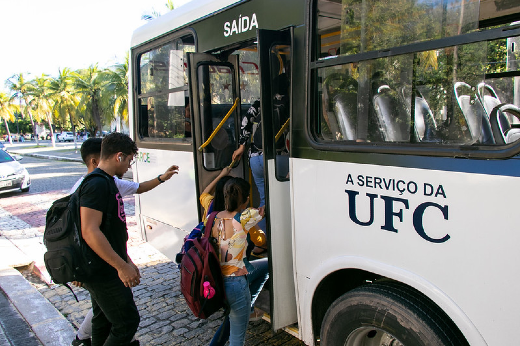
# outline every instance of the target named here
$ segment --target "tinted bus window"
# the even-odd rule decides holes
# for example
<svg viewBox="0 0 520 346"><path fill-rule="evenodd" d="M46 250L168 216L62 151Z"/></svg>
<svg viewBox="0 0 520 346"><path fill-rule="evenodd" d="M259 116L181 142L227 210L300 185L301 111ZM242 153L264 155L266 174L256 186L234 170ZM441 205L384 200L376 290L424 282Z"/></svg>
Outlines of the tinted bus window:
<svg viewBox="0 0 520 346"><path fill-rule="evenodd" d="M195 51L193 36L189 36L176 39L143 53L138 57L139 79L138 84L139 116L137 120L138 133L141 139L179 139L191 137L191 120L189 114L188 83L186 71L187 66L186 53Z"/></svg>
<svg viewBox="0 0 520 346"><path fill-rule="evenodd" d="M332 1L322 0L317 3L318 8L315 27L316 53L314 60L327 62L324 67L314 63L315 96L315 117L312 130L318 141L338 143L344 141L364 142L425 143L435 145L495 145L509 143L520 136L508 136L507 132L512 130L520 114L518 97L520 89L513 87L519 77L501 74L494 78L493 73L517 71L517 58L516 38L451 46L432 50L421 50L419 44L416 52L375 59L363 58L363 53L390 49L413 43L444 38L476 31L478 23L478 1L404 1L399 0L371 1L344 0ZM360 60L342 65L339 57L355 54ZM501 110L497 116L492 115L493 108L502 102L512 104L509 108Z"/></svg>

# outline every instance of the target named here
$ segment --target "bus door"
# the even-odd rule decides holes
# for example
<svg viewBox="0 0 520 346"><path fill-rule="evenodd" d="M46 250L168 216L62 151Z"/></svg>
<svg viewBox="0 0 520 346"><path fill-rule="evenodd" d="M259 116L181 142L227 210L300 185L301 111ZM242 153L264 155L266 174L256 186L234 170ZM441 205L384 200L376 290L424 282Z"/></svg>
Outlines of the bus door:
<svg viewBox="0 0 520 346"><path fill-rule="evenodd" d="M261 105L264 160L267 230L269 242L270 274L271 323L274 330L285 327L297 322L296 292L294 283L293 256L292 225L289 171L289 134L291 107L291 53L292 29L282 31L258 30L258 47L260 67L261 93Z"/></svg>
<svg viewBox="0 0 520 346"><path fill-rule="evenodd" d="M198 197L204 189L220 172L224 168L232 163L232 154L237 147L240 113L240 100L238 56L233 54L221 59L215 55L200 53L188 53L190 96L191 103L190 108L193 115L193 126L192 133L194 146L196 183ZM233 176L243 177L243 164L239 163L232 172Z"/></svg>

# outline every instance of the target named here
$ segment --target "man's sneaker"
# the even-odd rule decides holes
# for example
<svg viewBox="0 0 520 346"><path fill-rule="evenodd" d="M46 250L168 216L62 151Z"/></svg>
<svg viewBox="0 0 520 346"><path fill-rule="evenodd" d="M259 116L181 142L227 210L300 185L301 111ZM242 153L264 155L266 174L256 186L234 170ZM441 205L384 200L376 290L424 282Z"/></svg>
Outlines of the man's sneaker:
<svg viewBox="0 0 520 346"><path fill-rule="evenodd" d="M75 339L72 341L71 346L91 346L91 339L86 339L80 340L77 335L76 335Z"/></svg>

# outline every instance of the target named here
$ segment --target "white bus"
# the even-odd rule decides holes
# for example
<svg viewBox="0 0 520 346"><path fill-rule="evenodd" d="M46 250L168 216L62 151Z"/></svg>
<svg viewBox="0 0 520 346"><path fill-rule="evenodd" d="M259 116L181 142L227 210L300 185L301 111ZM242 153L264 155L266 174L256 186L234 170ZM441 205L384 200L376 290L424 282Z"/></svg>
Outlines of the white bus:
<svg viewBox="0 0 520 346"><path fill-rule="evenodd" d="M242 117L254 101L260 99L270 276L263 308L268 311L273 330L285 328L310 345L513 345L520 326L520 280L516 275L520 261L520 214L514 200L520 193L520 60L520 4L509 0L195 0L135 30L131 43L130 130L140 149L133 176L138 182L152 178L172 164L180 165L180 173L164 187L136 197L136 212L143 238L173 259L185 236L202 217L197 196L222 168L231 164L233 151L238 147ZM286 117L291 118L286 129L275 100L280 96L282 79L289 82ZM251 180L246 156L231 173ZM208 145L201 148L237 101L238 105ZM258 206L258 195L254 188L253 205Z"/></svg>

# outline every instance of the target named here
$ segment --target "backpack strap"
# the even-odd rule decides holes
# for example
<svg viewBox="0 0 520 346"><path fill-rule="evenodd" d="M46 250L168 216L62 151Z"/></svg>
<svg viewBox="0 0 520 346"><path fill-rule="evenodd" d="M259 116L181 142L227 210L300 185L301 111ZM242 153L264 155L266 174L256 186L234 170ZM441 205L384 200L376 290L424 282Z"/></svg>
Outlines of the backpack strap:
<svg viewBox="0 0 520 346"><path fill-rule="evenodd" d="M213 211L209 216L206 223L206 227L210 226L209 227L209 232L204 231L204 237L209 238L210 236L211 231L214 221L215 218L218 213L218 211Z"/></svg>

